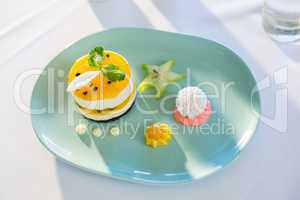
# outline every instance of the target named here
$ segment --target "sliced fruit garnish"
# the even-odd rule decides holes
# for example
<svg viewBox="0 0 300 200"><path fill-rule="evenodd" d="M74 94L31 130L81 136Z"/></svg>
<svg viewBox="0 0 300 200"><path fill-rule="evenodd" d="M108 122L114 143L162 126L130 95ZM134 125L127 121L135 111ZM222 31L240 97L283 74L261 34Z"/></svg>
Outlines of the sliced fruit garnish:
<svg viewBox="0 0 300 200"><path fill-rule="evenodd" d="M88 85L91 81L101 73L100 71L88 71L78 76L68 85L67 90L68 92L72 92L83 87L84 86Z"/></svg>
<svg viewBox="0 0 300 200"><path fill-rule="evenodd" d="M179 80L185 79L185 75L176 73L171 71L172 67L176 63L175 60L170 60L165 63L159 66L155 65L145 64L142 65L142 67L146 72L147 74L144 79L139 85L138 87L138 91L141 92L141 93L150 88L154 88L156 91L155 98L160 98L163 94L165 91L166 87L170 84L174 83Z"/></svg>

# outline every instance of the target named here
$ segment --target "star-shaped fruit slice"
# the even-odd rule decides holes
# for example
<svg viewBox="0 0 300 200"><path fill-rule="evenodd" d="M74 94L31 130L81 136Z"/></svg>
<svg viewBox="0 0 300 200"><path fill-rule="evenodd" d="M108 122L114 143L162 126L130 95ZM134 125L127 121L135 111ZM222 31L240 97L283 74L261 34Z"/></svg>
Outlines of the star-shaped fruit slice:
<svg viewBox="0 0 300 200"><path fill-rule="evenodd" d="M176 81L181 80L185 78L185 75L176 73L172 71L172 68L176 62L174 61L176 60L170 60L159 66L147 64L143 64L142 67L146 72L146 75L143 81L139 84L138 89L139 92L142 93L148 89L153 87L156 91L155 98L160 98L163 94L165 92L166 88L169 84L175 83Z"/></svg>

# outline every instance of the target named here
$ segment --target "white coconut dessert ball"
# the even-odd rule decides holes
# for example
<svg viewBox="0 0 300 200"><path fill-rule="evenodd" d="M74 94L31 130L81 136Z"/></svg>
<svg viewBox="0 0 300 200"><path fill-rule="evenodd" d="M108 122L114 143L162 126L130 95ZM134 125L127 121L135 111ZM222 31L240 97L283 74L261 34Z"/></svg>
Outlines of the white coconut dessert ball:
<svg viewBox="0 0 300 200"><path fill-rule="evenodd" d="M204 112L208 103L208 99L206 94L200 88L196 87L189 86L184 88L179 91L176 100L176 106L177 110L181 115L189 118L192 119Z"/></svg>

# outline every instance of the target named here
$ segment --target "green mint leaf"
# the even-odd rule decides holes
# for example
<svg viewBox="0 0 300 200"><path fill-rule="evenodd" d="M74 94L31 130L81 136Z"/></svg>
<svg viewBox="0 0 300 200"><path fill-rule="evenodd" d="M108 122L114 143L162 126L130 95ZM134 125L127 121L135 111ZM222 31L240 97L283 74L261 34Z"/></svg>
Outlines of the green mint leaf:
<svg viewBox="0 0 300 200"><path fill-rule="evenodd" d="M111 82L117 81L121 81L125 79L125 73L116 66L112 64L110 64L106 66L101 68L101 70L104 76L106 76L108 80L113 81Z"/></svg>
<svg viewBox="0 0 300 200"><path fill-rule="evenodd" d="M104 57L104 48L100 46L99 46L97 47L96 47L89 52L89 54L88 61L90 66L95 67L99 66L102 61L103 61Z"/></svg>

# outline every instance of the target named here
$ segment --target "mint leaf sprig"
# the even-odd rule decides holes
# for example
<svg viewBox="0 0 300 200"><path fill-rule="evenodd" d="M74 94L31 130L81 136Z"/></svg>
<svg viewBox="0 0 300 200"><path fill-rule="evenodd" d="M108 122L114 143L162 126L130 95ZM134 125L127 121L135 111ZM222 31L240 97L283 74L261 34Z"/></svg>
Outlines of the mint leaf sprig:
<svg viewBox="0 0 300 200"><path fill-rule="evenodd" d="M125 73L116 66L112 64L110 64L106 66L101 68L100 70L102 71L103 75L107 77L110 81L114 82L115 81L121 81L125 79Z"/></svg>
<svg viewBox="0 0 300 200"><path fill-rule="evenodd" d="M104 53L104 48L101 46L97 46L89 52L88 62L91 67L94 67L99 68L99 69L102 73L109 81L113 82L117 81L121 81L125 79L125 73L119 67L112 64L109 64L105 66L101 66L102 61L103 61L105 56Z"/></svg>
<svg viewBox="0 0 300 200"><path fill-rule="evenodd" d="M99 46L97 47L96 47L89 52L89 54L88 61L90 66L95 67L99 66L104 59L104 48L100 46Z"/></svg>

